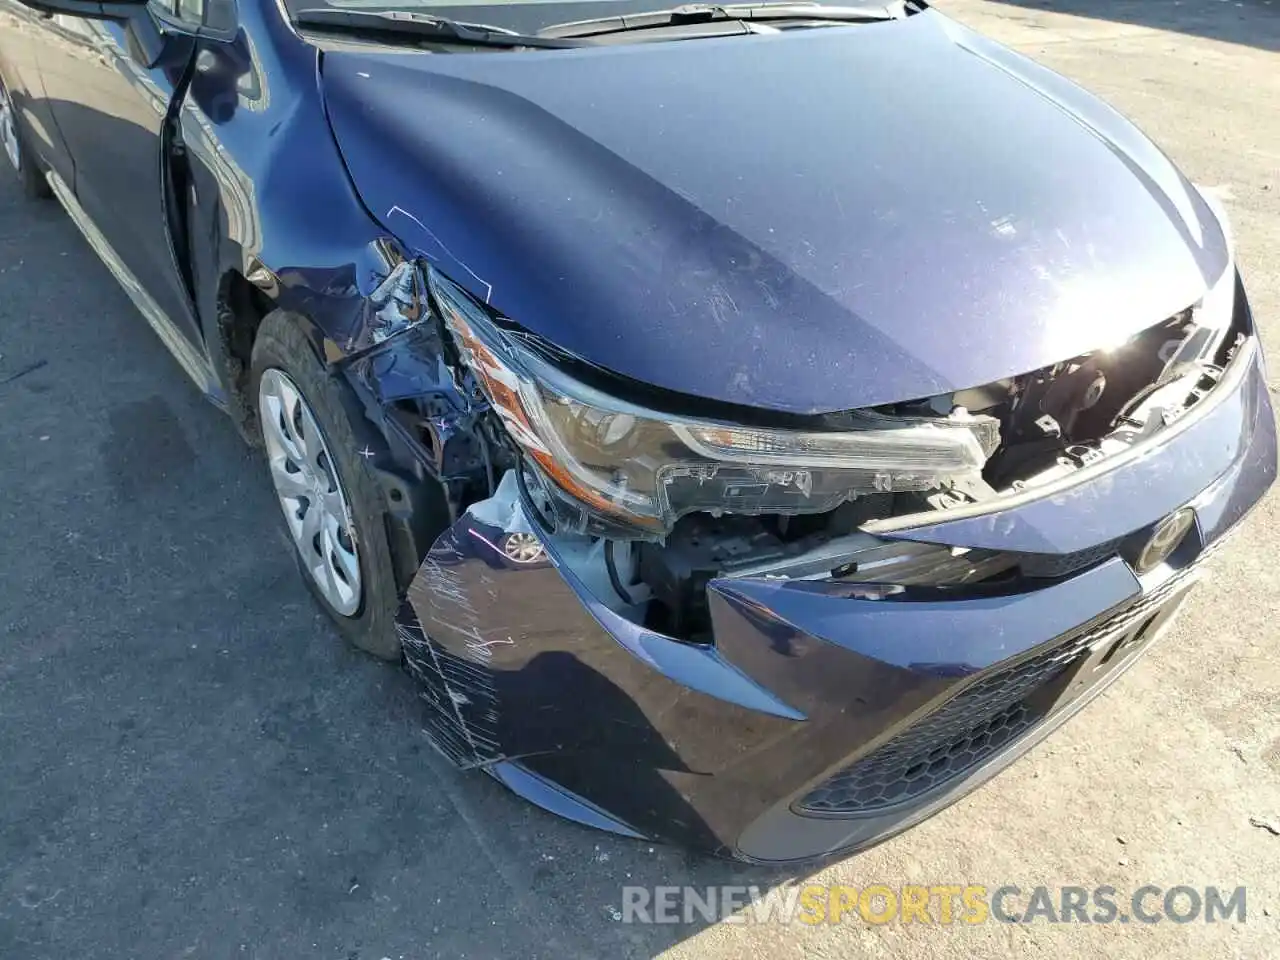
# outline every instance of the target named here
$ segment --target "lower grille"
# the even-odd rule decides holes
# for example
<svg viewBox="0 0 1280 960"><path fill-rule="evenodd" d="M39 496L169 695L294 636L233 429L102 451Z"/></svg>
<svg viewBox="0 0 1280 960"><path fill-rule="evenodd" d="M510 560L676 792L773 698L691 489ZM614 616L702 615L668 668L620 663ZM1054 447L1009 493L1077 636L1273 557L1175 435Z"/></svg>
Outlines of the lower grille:
<svg viewBox="0 0 1280 960"><path fill-rule="evenodd" d="M1189 579L1190 568L1171 577L1161 587L1093 627L1057 642L1049 649L1010 666L1000 668L970 684L942 706L818 786L795 805L797 813L824 816L861 815L921 798L983 763L1038 724L1047 714L1031 703L1032 695L1060 678L1076 660L1108 635L1119 636L1150 616Z"/></svg>
<svg viewBox="0 0 1280 960"><path fill-rule="evenodd" d="M1069 554L1020 554L1019 571L1024 577L1047 578L1052 579L1067 576L1100 563L1114 555L1118 550L1123 538L1119 538L1105 543Z"/></svg>

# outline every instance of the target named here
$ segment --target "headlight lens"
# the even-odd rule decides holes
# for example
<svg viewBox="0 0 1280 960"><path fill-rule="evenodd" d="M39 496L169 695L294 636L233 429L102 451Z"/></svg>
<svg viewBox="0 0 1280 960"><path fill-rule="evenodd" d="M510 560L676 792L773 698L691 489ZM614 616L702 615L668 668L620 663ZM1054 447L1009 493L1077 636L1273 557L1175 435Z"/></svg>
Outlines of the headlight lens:
<svg viewBox="0 0 1280 960"><path fill-rule="evenodd" d="M771 429L665 415L618 400L571 378L501 330L455 286L437 275L432 277L433 292L463 357L514 441L557 489L596 515L583 515L579 528L591 526L591 520L627 527L640 536L663 537L680 517L693 511L726 512L751 515L827 512L860 494L937 490L978 474L998 440L998 425L987 417L902 418L868 412L856 414L857 429L836 432Z"/></svg>

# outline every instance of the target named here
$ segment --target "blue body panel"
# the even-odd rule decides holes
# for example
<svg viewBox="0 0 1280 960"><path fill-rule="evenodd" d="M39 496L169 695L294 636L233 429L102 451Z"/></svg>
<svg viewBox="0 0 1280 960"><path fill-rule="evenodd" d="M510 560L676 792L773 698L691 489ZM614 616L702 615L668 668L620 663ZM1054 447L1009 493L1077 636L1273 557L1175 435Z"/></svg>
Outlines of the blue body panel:
<svg viewBox="0 0 1280 960"><path fill-rule="evenodd" d="M1060 79L1054 87L1041 69L930 12L904 21L770 36L479 57L343 51L325 54L324 84L334 129L363 200L377 218L483 300L563 348L617 373L682 394L800 414L921 398L1026 372L1131 334L1190 305L1226 265L1227 249L1215 218L1170 162L1126 121Z"/></svg>
<svg viewBox="0 0 1280 960"><path fill-rule="evenodd" d="M1201 195L1129 121L1063 79L930 11L900 21L727 38L562 50L452 53L300 36L272 0L241 0L234 42L161 37L150 20L72 29L0 0L0 72L35 151L110 238L146 233L129 263L139 282L183 312L168 319L204 364L200 385L252 430L247 371L256 322L282 309L308 332L318 357L349 390L353 434L386 496L385 522L402 603L398 626L408 666L423 688L429 734L459 765L482 768L538 804L595 827L686 842L750 860L797 860L864 846L920 819L984 779L1079 708L1132 660L1125 654L1086 686L1055 672L1056 700L983 763L953 770L935 787L861 817L826 816L808 798L855 767L990 683L1066 655L1084 663L1099 644L1170 615L1205 558L1273 483L1278 455L1274 416L1243 287L1238 302L1244 339L1218 389L1138 454L1063 489L886 525L881 537L1045 556L1106 552L1060 578L977 590L906 592L874 599L837 580L712 579L707 588L714 642L690 644L615 612L572 571L555 537L540 529L545 557L515 564L494 545L502 535L465 510L493 467L476 452L486 407L433 314L424 271L438 270L514 324L658 407L745 412L756 421L905 401L1018 376L1124 339L1192 306L1230 262L1228 238ZM1162 565L1139 575L1116 543L1148 541L1158 523L1185 507L1194 511L1194 530ZM147 160L145 177L93 167L98 142Z"/></svg>

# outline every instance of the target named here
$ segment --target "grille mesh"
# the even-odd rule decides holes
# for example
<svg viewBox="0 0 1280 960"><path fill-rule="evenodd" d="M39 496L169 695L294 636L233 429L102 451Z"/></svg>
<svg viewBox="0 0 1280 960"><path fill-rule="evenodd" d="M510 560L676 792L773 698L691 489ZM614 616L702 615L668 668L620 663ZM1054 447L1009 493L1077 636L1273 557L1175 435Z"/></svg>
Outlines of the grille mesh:
<svg viewBox="0 0 1280 960"><path fill-rule="evenodd" d="M1066 576L1103 562L1118 551L1123 538L1119 538L1073 553L1060 555L1048 554L1021 554L1019 561L1020 572L1023 576L1041 578L1057 578Z"/></svg>
<svg viewBox="0 0 1280 960"><path fill-rule="evenodd" d="M998 669L968 686L942 706L815 788L796 805L797 812L821 815L859 815L922 797L991 758L1045 718L1026 702L1033 693L1060 677L1069 666L1107 635L1118 636L1154 613L1188 579L1189 569L1169 579L1161 587L1101 623L1017 664Z"/></svg>

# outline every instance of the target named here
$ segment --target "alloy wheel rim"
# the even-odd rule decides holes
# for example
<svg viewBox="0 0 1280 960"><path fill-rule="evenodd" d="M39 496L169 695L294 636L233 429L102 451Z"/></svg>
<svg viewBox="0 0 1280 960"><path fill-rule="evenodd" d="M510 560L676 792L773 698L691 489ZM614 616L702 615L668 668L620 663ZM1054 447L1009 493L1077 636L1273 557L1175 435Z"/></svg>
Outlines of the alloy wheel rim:
<svg viewBox="0 0 1280 960"><path fill-rule="evenodd" d="M341 615L354 616L362 599L360 564L349 504L337 474L325 440L313 414L294 382L282 370L271 368L262 375L259 391L259 411L271 476L286 523L309 575L329 604Z"/></svg>
<svg viewBox="0 0 1280 960"><path fill-rule="evenodd" d="M14 169L20 171L22 165L15 118L11 100L4 85L0 82L0 142Z"/></svg>

